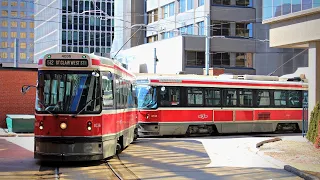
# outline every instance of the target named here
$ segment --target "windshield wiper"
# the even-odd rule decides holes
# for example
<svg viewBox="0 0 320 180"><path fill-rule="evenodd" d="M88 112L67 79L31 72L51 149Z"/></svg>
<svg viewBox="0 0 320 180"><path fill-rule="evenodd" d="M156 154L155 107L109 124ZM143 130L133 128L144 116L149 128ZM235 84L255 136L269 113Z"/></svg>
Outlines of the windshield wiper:
<svg viewBox="0 0 320 180"><path fill-rule="evenodd" d="M45 112L46 111L52 115L56 117L59 115L55 114L48 110L48 108L51 106L46 107L39 99L38 101L40 104L41 105L45 108Z"/></svg>
<svg viewBox="0 0 320 180"><path fill-rule="evenodd" d="M86 103L84 107L77 113L72 116L73 117L75 117L81 113L91 102L100 98L103 98L101 96L93 99L92 99Z"/></svg>

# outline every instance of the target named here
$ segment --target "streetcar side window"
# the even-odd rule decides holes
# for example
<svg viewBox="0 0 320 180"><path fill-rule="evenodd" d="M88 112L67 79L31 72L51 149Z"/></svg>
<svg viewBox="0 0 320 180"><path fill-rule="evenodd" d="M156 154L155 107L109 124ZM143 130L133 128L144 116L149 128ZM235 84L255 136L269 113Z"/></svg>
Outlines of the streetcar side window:
<svg viewBox="0 0 320 180"><path fill-rule="evenodd" d="M108 79L107 77L103 76L102 79L102 83L103 99L103 106L106 107L113 107L113 98L114 100L113 93L113 81Z"/></svg>
<svg viewBox="0 0 320 180"><path fill-rule="evenodd" d="M201 105L202 107L203 103L203 90L200 88L189 88L187 89L188 99L188 105L192 106Z"/></svg>
<svg viewBox="0 0 320 180"><path fill-rule="evenodd" d="M257 90L257 105L258 107L265 106L270 106L270 92L266 90Z"/></svg>
<svg viewBox="0 0 320 180"><path fill-rule="evenodd" d="M302 107L302 92L300 91L289 91L288 96L288 101L289 99L288 105L291 107Z"/></svg>
<svg viewBox="0 0 320 180"><path fill-rule="evenodd" d="M220 93L221 91L217 89L213 89L209 88L211 89L206 89L205 92L205 102L206 106L220 106L221 104L221 95Z"/></svg>
<svg viewBox="0 0 320 180"><path fill-rule="evenodd" d="M274 105L277 106L287 106L287 95L288 95L287 91L274 91Z"/></svg>
<svg viewBox="0 0 320 180"><path fill-rule="evenodd" d="M174 87L161 87L160 96L160 102L161 106L179 106L180 104L180 88Z"/></svg>
<svg viewBox="0 0 320 180"><path fill-rule="evenodd" d="M249 107L253 105L253 94L252 90L239 90L239 104L240 106L244 106Z"/></svg>
<svg viewBox="0 0 320 180"><path fill-rule="evenodd" d="M237 90L233 89L227 89L229 90L224 90L224 105L227 106L237 106Z"/></svg>

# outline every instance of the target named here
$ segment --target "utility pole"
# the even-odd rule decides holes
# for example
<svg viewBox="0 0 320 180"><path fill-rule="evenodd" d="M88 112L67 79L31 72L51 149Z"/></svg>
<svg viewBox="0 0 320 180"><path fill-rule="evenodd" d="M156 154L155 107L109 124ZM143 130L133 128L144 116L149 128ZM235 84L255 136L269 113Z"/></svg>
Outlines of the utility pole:
<svg viewBox="0 0 320 180"><path fill-rule="evenodd" d="M209 73L210 57L210 16L208 13L206 17L206 22L205 27L206 27L205 31L206 33L205 54L205 64L206 74L208 77Z"/></svg>
<svg viewBox="0 0 320 180"><path fill-rule="evenodd" d="M19 60L20 56L19 57L20 54L19 49L20 51L19 46L19 39L15 38L14 43L14 67L18 67Z"/></svg>
<svg viewBox="0 0 320 180"><path fill-rule="evenodd" d="M154 74L156 74L156 70L157 62L158 61L157 58L156 52L156 48L154 48Z"/></svg>

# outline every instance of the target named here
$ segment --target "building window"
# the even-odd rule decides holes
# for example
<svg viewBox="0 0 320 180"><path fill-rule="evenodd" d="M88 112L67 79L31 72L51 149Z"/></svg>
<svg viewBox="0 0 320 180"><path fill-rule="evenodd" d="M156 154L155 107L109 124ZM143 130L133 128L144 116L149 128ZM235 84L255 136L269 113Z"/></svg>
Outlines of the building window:
<svg viewBox="0 0 320 180"><path fill-rule="evenodd" d="M10 53L10 58L13 59L14 57L14 53Z"/></svg>
<svg viewBox="0 0 320 180"><path fill-rule="evenodd" d="M187 10L189 10L193 9L194 5L193 4L194 0L187 0Z"/></svg>
<svg viewBox="0 0 320 180"><path fill-rule="evenodd" d="M10 46L12 48L14 48L15 43L13 41Z"/></svg>
<svg viewBox="0 0 320 180"><path fill-rule="evenodd" d="M8 6L8 1L3 1L1 2L2 6Z"/></svg>
<svg viewBox="0 0 320 180"><path fill-rule="evenodd" d="M243 37L252 37L252 23L236 23L236 36Z"/></svg>
<svg viewBox="0 0 320 180"><path fill-rule="evenodd" d="M205 35L205 30L204 21L197 23L198 27L198 35Z"/></svg>
<svg viewBox="0 0 320 180"><path fill-rule="evenodd" d="M20 27L22 28L26 28L27 24L26 26L26 22L20 22Z"/></svg>
<svg viewBox="0 0 320 180"><path fill-rule="evenodd" d="M232 0L212 0L211 3L213 5L230 5L230 1Z"/></svg>
<svg viewBox="0 0 320 180"><path fill-rule="evenodd" d="M11 11L11 16L16 17L18 16L18 12L16 11Z"/></svg>
<svg viewBox="0 0 320 180"><path fill-rule="evenodd" d="M20 53L20 59L26 59L27 58L26 53Z"/></svg>
<svg viewBox="0 0 320 180"><path fill-rule="evenodd" d="M34 33L30 33L29 37L32 38L34 38Z"/></svg>
<svg viewBox="0 0 320 180"><path fill-rule="evenodd" d="M205 65L205 52L188 51L186 51L186 66L195 66L204 67Z"/></svg>
<svg viewBox="0 0 320 180"><path fill-rule="evenodd" d="M8 26L8 22L6 21L2 21L1 23L2 27L7 27Z"/></svg>
<svg viewBox="0 0 320 180"><path fill-rule="evenodd" d="M236 0L236 5L239 6L243 6L252 7L252 0Z"/></svg>
<svg viewBox="0 0 320 180"><path fill-rule="evenodd" d="M20 38L26 38L26 33L25 32L21 32L20 34Z"/></svg>
<svg viewBox="0 0 320 180"><path fill-rule="evenodd" d="M170 31L162 33L162 39L166 39L174 37L174 35L173 31Z"/></svg>
<svg viewBox="0 0 320 180"><path fill-rule="evenodd" d="M183 27L179 28L180 34L182 35L186 34L193 35L194 33L193 29L194 29L193 23L192 25L190 25Z"/></svg>
<svg viewBox="0 0 320 180"><path fill-rule="evenodd" d="M8 32L1 32L1 37L6 38L8 36Z"/></svg>
<svg viewBox="0 0 320 180"><path fill-rule="evenodd" d="M1 13L2 16L8 16L8 11L6 10L2 10Z"/></svg>
<svg viewBox="0 0 320 180"><path fill-rule="evenodd" d="M230 53L212 53L212 64L215 66L230 66Z"/></svg>
<svg viewBox="0 0 320 180"><path fill-rule="evenodd" d="M186 0L180 0L179 3L179 12L182 13L186 11Z"/></svg>
<svg viewBox="0 0 320 180"><path fill-rule="evenodd" d="M17 22L15 21L11 21L11 27L17 27Z"/></svg>
<svg viewBox="0 0 320 180"><path fill-rule="evenodd" d="M26 17L26 13L24 12L20 12L20 17Z"/></svg>
<svg viewBox="0 0 320 180"><path fill-rule="evenodd" d="M11 36L12 38L16 38L17 36L17 32L11 32Z"/></svg>
<svg viewBox="0 0 320 180"><path fill-rule="evenodd" d="M236 53L236 67L250 67L250 69L253 65L252 57L252 53Z"/></svg>
<svg viewBox="0 0 320 180"><path fill-rule="evenodd" d="M7 48L8 46L8 42L1 42L1 47L3 48Z"/></svg>
<svg viewBox="0 0 320 180"><path fill-rule="evenodd" d="M4 59L8 58L8 56L6 52L1 52L1 58Z"/></svg>
<svg viewBox="0 0 320 180"><path fill-rule="evenodd" d="M198 0L198 5L199 7L204 5L204 1L206 0Z"/></svg>
<svg viewBox="0 0 320 180"><path fill-rule="evenodd" d="M11 6L17 6L19 4L15 1L12 1L11 4Z"/></svg>
<svg viewBox="0 0 320 180"><path fill-rule="evenodd" d="M174 11L174 2L169 4L168 4L162 7L162 17L165 18L169 17L174 16L175 12Z"/></svg>
<svg viewBox="0 0 320 180"><path fill-rule="evenodd" d="M30 22L29 26L30 24L30 28L34 28L34 22Z"/></svg>
<svg viewBox="0 0 320 180"><path fill-rule="evenodd" d="M20 47L21 49L25 49L26 47L26 43L22 42L21 44L20 42Z"/></svg>
<svg viewBox="0 0 320 180"><path fill-rule="evenodd" d="M25 2L21 2L20 5L21 7L25 7L26 2L25 4Z"/></svg>
<svg viewBox="0 0 320 180"><path fill-rule="evenodd" d="M149 43L154 42L158 40L158 36L156 35L152 36L151 36L147 38L147 42Z"/></svg>
<svg viewBox="0 0 320 180"><path fill-rule="evenodd" d="M146 14L148 14L148 24L154 22L158 21L158 9L157 9L150 11Z"/></svg>
<svg viewBox="0 0 320 180"><path fill-rule="evenodd" d="M212 30L211 34L215 36L230 36L230 23L228 22L212 21L211 23L212 27L211 30L212 28L211 32Z"/></svg>

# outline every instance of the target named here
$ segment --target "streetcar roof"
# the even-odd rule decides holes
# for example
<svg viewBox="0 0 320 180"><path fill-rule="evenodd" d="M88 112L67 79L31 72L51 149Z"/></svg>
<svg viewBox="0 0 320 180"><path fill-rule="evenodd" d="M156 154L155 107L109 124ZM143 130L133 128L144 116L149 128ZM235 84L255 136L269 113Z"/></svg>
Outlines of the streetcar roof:
<svg viewBox="0 0 320 180"><path fill-rule="evenodd" d="M185 86L189 85L192 86L196 85L201 86L212 86L223 87L221 86L240 88L242 87L259 86L259 88L265 88L270 89L274 88L279 89L285 88L302 89L307 89L308 85L306 82L288 81L284 78L280 78L277 76L270 76L248 75L231 75L209 76L204 75L184 74L156 74L136 73L136 80L137 84L146 84L155 85L162 86L160 85L179 86Z"/></svg>

